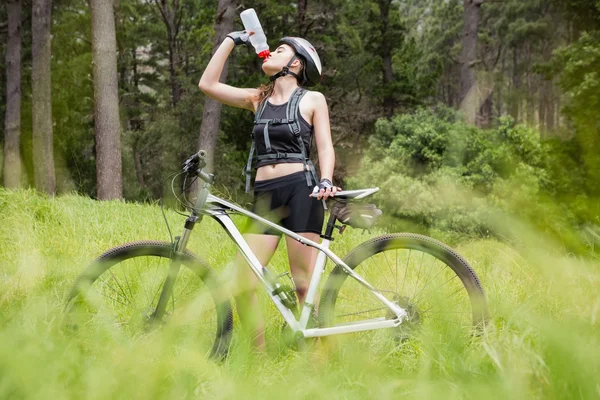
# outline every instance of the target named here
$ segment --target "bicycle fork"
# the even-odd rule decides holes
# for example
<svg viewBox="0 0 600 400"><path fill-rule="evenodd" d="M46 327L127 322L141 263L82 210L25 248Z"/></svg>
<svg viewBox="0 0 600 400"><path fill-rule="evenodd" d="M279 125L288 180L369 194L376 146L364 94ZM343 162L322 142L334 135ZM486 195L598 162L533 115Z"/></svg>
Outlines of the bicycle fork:
<svg viewBox="0 0 600 400"><path fill-rule="evenodd" d="M193 213L186 221L184 231L181 237L176 237L173 245L171 261L159 299L155 310L150 317L151 323L159 322L165 314L169 300L173 296L173 291L181 266L181 258L183 255L189 241L190 236L195 224L201 220L202 216L198 216Z"/></svg>

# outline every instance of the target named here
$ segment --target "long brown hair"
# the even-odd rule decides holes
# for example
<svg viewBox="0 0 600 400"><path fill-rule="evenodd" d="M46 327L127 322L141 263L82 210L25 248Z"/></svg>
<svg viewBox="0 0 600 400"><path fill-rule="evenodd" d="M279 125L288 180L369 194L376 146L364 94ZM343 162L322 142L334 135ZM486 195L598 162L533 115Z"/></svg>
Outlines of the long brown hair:
<svg viewBox="0 0 600 400"><path fill-rule="evenodd" d="M259 92L258 97L257 95L258 104L262 103L263 101L272 95L274 88L274 81L265 85L265 84L262 85L258 88Z"/></svg>

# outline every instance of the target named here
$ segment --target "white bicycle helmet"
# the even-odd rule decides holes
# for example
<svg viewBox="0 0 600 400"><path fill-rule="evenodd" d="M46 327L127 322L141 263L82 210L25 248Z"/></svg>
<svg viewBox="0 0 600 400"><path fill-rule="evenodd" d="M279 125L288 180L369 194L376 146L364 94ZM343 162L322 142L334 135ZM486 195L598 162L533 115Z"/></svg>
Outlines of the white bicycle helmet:
<svg viewBox="0 0 600 400"><path fill-rule="evenodd" d="M281 76L294 75L298 80L301 85L312 86L320 82L322 71L322 67L320 59L314 47L306 39L295 37L283 37L280 41L281 44L286 44L292 47L296 53L290 60L286 66L279 72L271 77L270 80L273 81ZM304 68L301 76L299 76L288 69L296 58L299 58L304 64Z"/></svg>

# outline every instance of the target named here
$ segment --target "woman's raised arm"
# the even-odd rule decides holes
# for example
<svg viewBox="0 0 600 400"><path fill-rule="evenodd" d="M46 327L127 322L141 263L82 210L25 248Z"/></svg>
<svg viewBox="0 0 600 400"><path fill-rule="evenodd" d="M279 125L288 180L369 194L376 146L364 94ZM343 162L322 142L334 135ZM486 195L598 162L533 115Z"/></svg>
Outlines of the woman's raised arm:
<svg viewBox="0 0 600 400"><path fill-rule="evenodd" d="M258 97L259 91L254 88L237 88L226 84L219 81L223 68L228 57L235 46L234 40L228 36L219 47L211 59L202 76L199 82L199 88L207 95L225 104L255 111L253 99Z"/></svg>

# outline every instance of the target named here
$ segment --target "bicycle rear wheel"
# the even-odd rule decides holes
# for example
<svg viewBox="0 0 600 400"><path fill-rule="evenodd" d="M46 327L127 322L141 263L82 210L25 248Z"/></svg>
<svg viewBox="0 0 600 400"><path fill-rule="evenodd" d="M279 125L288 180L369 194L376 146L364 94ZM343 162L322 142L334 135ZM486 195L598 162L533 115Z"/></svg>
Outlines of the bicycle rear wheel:
<svg viewBox="0 0 600 400"><path fill-rule="evenodd" d="M169 321L184 327L194 334L194 338L210 358L221 358L225 356L229 347L232 325L232 313L229 298L220 292L216 275L206 263L188 251L179 259L181 264L169 297L165 297L166 306L161 312L157 307L172 261L172 244L155 241L141 241L121 245L105 252L86 268L76 281L68 296L67 302L68 320L71 326L95 324L112 326L134 335L146 332L151 328Z"/></svg>
<svg viewBox="0 0 600 400"><path fill-rule="evenodd" d="M402 233L374 238L358 246L344 258L344 262L364 278L389 300L408 310L409 317L397 328L356 333L357 340L389 342L392 337L397 344L417 335L443 333L446 339L451 332L466 334L480 332L487 318L487 304L483 289L477 275L465 260L451 248L440 242L422 235ZM369 290L352 278L340 267L336 266L327 280L321 297L319 314L322 326L327 327L378 318L396 318L393 314L371 294Z"/></svg>

